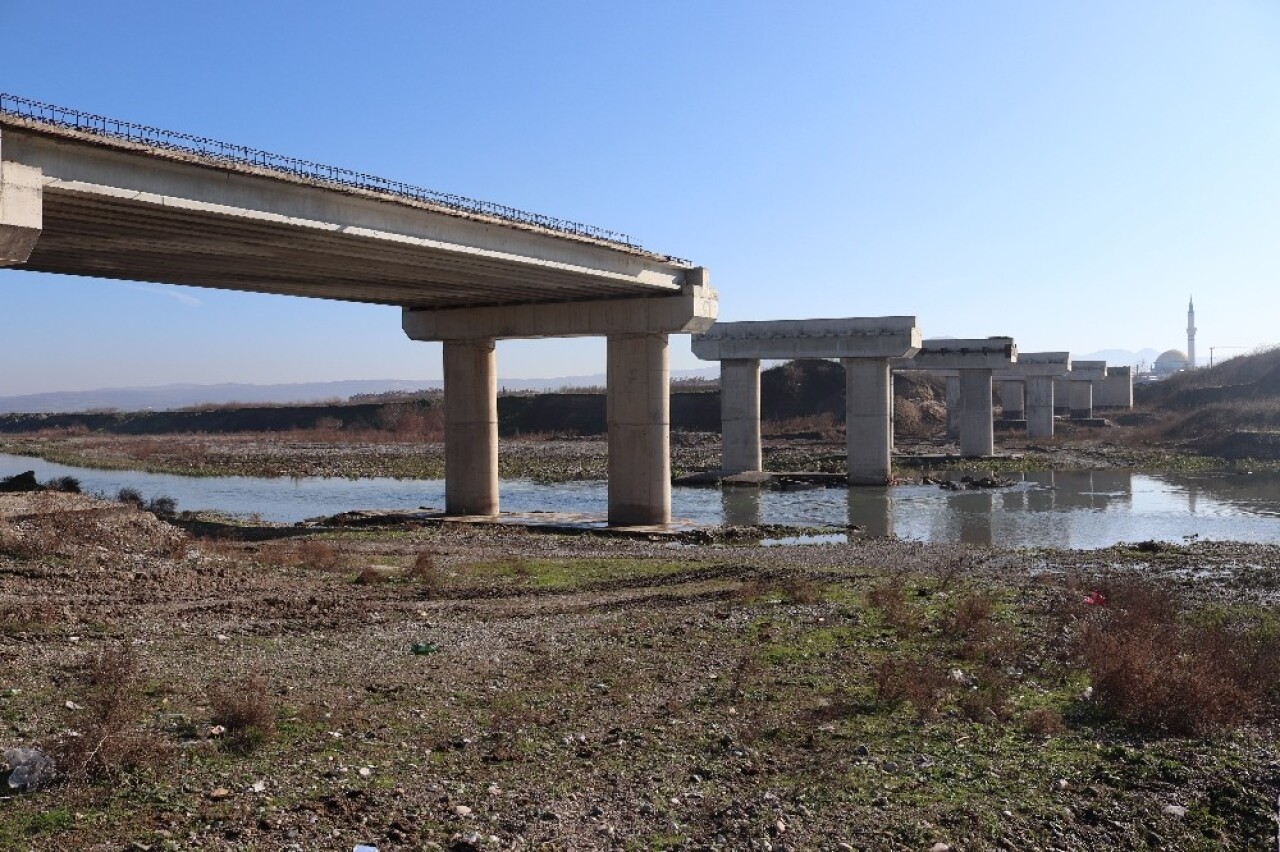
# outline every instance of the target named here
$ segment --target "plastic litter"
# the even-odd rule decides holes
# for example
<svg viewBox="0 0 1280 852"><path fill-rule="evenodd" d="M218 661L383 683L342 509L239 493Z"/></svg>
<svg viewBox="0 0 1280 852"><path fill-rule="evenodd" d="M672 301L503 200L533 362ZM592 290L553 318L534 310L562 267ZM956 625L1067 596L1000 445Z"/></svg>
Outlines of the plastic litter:
<svg viewBox="0 0 1280 852"><path fill-rule="evenodd" d="M37 790L49 784L54 778L56 767L52 759L37 749L19 747L7 749L3 753L3 761L0 765L0 775L8 789L22 792L29 792Z"/></svg>
<svg viewBox="0 0 1280 852"><path fill-rule="evenodd" d="M429 642L414 643L411 647L412 653L416 655L423 655L435 653L439 650L436 644Z"/></svg>
<svg viewBox="0 0 1280 852"><path fill-rule="evenodd" d="M377 847L361 844L354 846L353 852L378 852Z"/></svg>

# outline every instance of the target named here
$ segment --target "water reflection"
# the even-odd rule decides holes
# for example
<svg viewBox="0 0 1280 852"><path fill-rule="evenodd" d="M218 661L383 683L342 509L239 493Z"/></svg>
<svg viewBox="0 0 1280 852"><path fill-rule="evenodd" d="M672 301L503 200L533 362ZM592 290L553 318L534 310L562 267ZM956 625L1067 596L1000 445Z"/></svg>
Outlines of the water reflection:
<svg viewBox="0 0 1280 852"><path fill-rule="evenodd" d="M893 536L901 539L1003 545L1091 548L1150 539L1179 542L1187 537L1260 542L1280 541L1280 473L1141 474L1120 470L1086 472L1040 472L1016 475L1010 488L953 491L922 484L877 488L786 490L673 488L673 516L707 524L859 527L867 536ZM414 509L443 504L443 482L436 480L259 479L243 477L196 478L125 471L90 470L0 454L0 477L32 469L42 481L65 475L80 478L86 489L111 496L127 486L147 496L170 495L183 510L211 509L241 515L256 514L267 521L290 522L362 508ZM607 486L602 481L548 484L505 480L501 485L502 506L505 511L552 511L603 515L607 507Z"/></svg>

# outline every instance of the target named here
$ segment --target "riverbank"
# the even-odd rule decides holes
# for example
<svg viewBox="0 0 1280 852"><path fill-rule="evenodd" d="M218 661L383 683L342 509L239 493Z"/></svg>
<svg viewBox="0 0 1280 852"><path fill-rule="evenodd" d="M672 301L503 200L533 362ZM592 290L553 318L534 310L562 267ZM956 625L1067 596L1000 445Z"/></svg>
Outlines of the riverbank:
<svg viewBox="0 0 1280 852"><path fill-rule="evenodd" d="M1239 716L1125 722L1102 694L1081 642L1159 596L1127 581L1137 574L1165 583L1189 631L1213 623L1274 637L1267 615L1280 592L1280 547L1223 543L1116 547L1099 551L1013 550L879 541L780 549L730 541L702 546L449 525L341 532L262 526L196 540L142 512L76 495L44 493L0 498L0 747L34 746L62 756L63 781L0 803L0 843L9 849L319 849L370 843L382 849L670 849L928 849L941 842L955 848L1261 848L1274 842L1279 730L1263 704L1242 706Z"/></svg>
<svg viewBox="0 0 1280 852"><path fill-rule="evenodd" d="M184 434L156 436L56 433L0 436L0 451L75 466L197 476L314 477L437 479L444 476L444 444L436 441L377 439L308 433ZM996 457L985 459L960 459L957 446L942 439L899 440L895 448L895 474L907 479L919 479L923 470L963 470L998 472L1123 468L1172 472L1234 469L1277 470L1280 462L1221 458L1197 453L1191 445L1169 442L1123 441L1123 431L1076 430L1044 442L1006 435L998 440ZM552 482L605 479L607 472L607 441L601 437L530 436L501 439L499 457L500 478ZM770 436L764 446L766 469L834 473L846 470L844 438ZM674 432L671 441L672 472L675 477L719 468L720 435L706 432Z"/></svg>

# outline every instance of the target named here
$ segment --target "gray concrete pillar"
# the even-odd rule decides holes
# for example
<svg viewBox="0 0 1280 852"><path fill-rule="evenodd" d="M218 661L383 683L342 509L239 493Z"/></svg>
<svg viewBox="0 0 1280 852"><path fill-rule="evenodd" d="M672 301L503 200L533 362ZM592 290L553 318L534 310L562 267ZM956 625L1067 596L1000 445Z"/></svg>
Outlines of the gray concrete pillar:
<svg viewBox="0 0 1280 852"><path fill-rule="evenodd" d="M998 384L1002 407L1002 420L1025 420L1024 393L1024 384L1020 381L1003 381Z"/></svg>
<svg viewBox="0 0 1280 852"><path fill-rule="evenodd" d="M496 515L499 510L498 468L497 391L495 343L492 339L446 340L443 347L445 406L445 512L450 515Z"/></svg>
<svg viewBox="0 0 1280 852"><path fill-rule="evenodd" d="M988 457L994 454L994 437L992 391L992 371L988 369L961 369L960 373L959 430L960 455L964 457Z"/></svg>
<svg viewBox="0 0 1280 852"><path fill-rule="evenodd" d="M1033 376L1026 379L1026 399L1027 435L1031 438L1048 438L1054 435L1054 378L1047 376Z"/></svg>
<svg viewBox="0 0 1280 852"><path fill-rule="evenodd" d="M756 359L734 359L720 361L720 395L722 418L722 474L732 474L762 470L761 426L760 413L760 361Z"/></svg>
<svg viewBox="0 0 1280 852"><path fill-rule="evenodd" d="M960 379L958 375L945 377L945 402L947 414L946 437L953 440L959 436L960 408Z"/></svg>
<svg viewBox="0 0 1280 852"><path fill-rule="evenodd" d="M608 518L610 525L654 525L670 523L669 391L668 345L666 333L610 335L607 342L608 496Z"/></svg>
<svg viewBox="0 0 1280 852"><path fill-rule="evenodd" d="M1093 417L1092 406L1092 394L1093 386L1091 381L1070 381L1069 386L1069 397L1070 417L1074 420L1089 419Z"/></svg>
<svg viewBox="0 0 1280 852"><path fill-rule="evenodd" d="M889 361L885 359L842 358L846 373L846 433L848 480L851 485L886 485L891 477L892 409L892 381Z"/></svg>

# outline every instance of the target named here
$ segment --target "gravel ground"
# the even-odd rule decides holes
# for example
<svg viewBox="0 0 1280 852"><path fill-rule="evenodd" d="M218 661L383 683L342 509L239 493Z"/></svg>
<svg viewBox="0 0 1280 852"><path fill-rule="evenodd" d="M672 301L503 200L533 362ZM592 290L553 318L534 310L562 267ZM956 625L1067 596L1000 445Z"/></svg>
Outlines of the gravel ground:
<svg viewBox="0 0 1280 852"><path fill-rule="evenodd" d="M8 849L350 849L359 842L386 849L1273 849L1280 752L1270 712L1195 736L1127 727L1084 698L1090 677L1071 653L1071 637L1087 617L1081 595L1136 574L1164 581L1186 608L1267 616L1280 584L1280 547L1218 543L1084 551L1007 550L875 540L780 549L737 539L700 544L451 525L348 531L229 527L197 539L150 514L79 495L0 495L0 748L36 747L60 759L58 778L45 788L0 799L0 847ZM926 713L922 699L894 700L885 673L895 665L939 665L949 678Z"/></svg>

